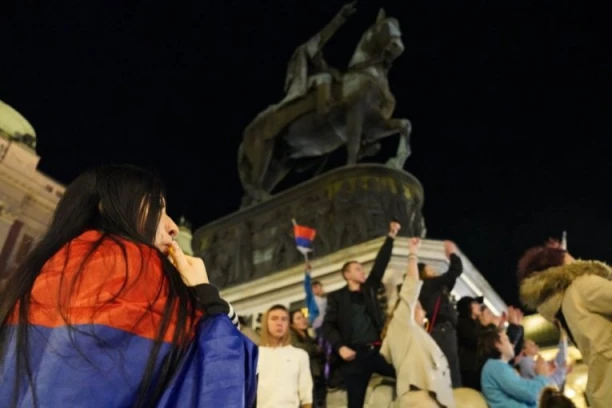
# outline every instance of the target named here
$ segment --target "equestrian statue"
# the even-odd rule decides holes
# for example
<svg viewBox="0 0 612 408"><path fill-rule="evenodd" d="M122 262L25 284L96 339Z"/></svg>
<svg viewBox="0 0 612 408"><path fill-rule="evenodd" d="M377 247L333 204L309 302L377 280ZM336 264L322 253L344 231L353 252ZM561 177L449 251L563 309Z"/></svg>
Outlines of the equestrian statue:
<svg viewBox="0 0 612 408"><path fill-rule="evenodd" d="M330 154L340 147L346 145L347 153L347 165L354 165L361 159L376 154L380 148L379 140L397 134L400 138L396 155L387 162L387 166L401 170L411 153L409 142L411 124L409 120L392 117L396 103L388 83L388 73L394 60L400 56L404 50L399 23L395 18L387 17L384 10L380 10L375 22L363 35L358 44L346 71L342 73L326 63L322 51L325 44L355 11L354 2L344 6L329 24L309 40L296 49L289 63L285 84L286 98L262 111L246 128L238 154L238 169L245 192L243 206L255 204L269 198L274 187L293 170L298 171L315 168L320 172Z"/></svg>

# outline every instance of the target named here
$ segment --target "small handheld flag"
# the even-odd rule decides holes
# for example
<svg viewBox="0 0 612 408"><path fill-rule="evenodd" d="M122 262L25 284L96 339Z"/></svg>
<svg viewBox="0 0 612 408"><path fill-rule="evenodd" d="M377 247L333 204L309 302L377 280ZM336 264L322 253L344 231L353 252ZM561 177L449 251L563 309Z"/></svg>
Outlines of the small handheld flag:
<svg viewBox="0 0 612 408"><path fill-rule="evenodd" d="M305 226L298 225L294 218L292 221L293 223L294 233L296 244L298 251L302 253L306 259L309 252L312 252L312 244L314 239L316 235L316 230Z"/></svg>

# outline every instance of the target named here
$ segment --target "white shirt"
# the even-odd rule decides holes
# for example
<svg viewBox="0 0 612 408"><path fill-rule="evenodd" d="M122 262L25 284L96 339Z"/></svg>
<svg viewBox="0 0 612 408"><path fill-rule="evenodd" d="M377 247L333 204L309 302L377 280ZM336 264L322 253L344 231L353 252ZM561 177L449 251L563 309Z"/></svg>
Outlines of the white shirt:
<svg viewBox="0 0 612 408"><path fill-rule="evenodd" d="M297 408L305 404L312 404L313 398L313 383L310 370L309 356L305 351L289 345L282 347L259 347L257 404L257 408Z"/></svg>

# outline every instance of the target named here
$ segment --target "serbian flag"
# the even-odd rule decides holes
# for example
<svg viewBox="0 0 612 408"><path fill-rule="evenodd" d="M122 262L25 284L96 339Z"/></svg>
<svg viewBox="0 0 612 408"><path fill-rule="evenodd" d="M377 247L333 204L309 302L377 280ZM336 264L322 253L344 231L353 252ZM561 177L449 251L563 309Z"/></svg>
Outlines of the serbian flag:
<svg viewBox="0 0 612 408"><path fill-rule="evenodd" d="M76 238L47 262L34 283L28 315L28 336L24 339L16 339L16 312L9 319L8 345L0 369L0 407L33 407L35 395L38 408L77 407L100 408L131 407L135 404L167 300L168 283L162 279L161 260L158 254L149 248L125 241L123 248L111 239L106 239L90 254L93 245L101 236L99 232L89 231ZM174 368L162 378L161 363L170 355L172 335L176 326L175 317L171 317L169 329L162 338L162 346L152 373L154 380L167 380L167 385L155 404L147 405L158 408L185 407L207 408L212 407L252 408L256 397L257 346L241 334L226 315L204 316L199 312L190 324L190 339L181 349L180 358ZM16 355L17 340L28 352L27 357L33 380L30 384L23 368L18 379L17 368L20 364ZM82 273L77 277L76 272L82 264ZM61 299L64 310L57 310Z"/></svg>
<svg viewBox="0 0 612 408"><path fill-rule="evenodd" d="M298 225L294 219L294 234L297 248L305 257L310 252L312 252L312 247L313 241L316 235L316 230L305 226Z"/></svg>

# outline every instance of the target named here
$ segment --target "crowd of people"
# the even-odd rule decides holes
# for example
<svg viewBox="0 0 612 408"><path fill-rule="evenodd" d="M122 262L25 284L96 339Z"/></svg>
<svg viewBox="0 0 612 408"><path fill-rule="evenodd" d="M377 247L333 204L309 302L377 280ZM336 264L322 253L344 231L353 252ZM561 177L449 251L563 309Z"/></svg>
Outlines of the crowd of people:
<svg viewBox="0 0 612 408"><path fill-rule="evenodd" d="M519 308L509 307L504 315L496 316L485 306L483 298L462 297L455 306L450 294L463 269L455 244L451 242L443 243L449 263L448 272L438 275L429 265L418 262L419 238L410 239L407 271L402 284L397 288L398 298L390 313L386 312L377 294L392 253L395 238L401 226L392 221L388 234L367 277L362 265L355 261L346 262L341 271L347 284L343 288L324 296L320 282L311 282L311 271L307 264L305 279L307 304L311 321L322 321L322 325L314 332L319 340L311 339L309 349L297 340L292 343L293 348L300 348L311 357L312 376L320 386L314 388L313 396L302 400L302 406L313 403L317 407L459 407L460 390L471 389L468 399L478 399L481 394L489 407L536 406L541 399L545 407L560 399L569 404L573 404L562 393L567 372L567 336L562 326L558 324L561 333L558 354L552 362L540 358L538 346L530 339L525 339L522 324L523 313ZM288 322L299 314L302 331L307 323L300 310L286 312ZM277 376L286 377L290 373L262 372L261 376L269 376L266 381L272 383ZM321 364L327 364L327 374L321 382ZM328 345L330 352L326 353L317 344ZM265 315L262 333L268 329ZM280 401L265 407L283 406ZM371 381L374 374L379 381ZM286 330L296 330L293 325ZM315 397L325 394L325 399ZM313 286L318 292L314 297ZM325 309L317 309L322 303Z"/></svg>
<svg viewBox="0 0 612 408"><path fill-rule="evenodd" d="M181 406L265 408L360 407L452 407L477 406L480 400L490 407L572 407L572 402L563 395L568 366L568 340L578 347L589 369L586 396L591 407L606 408L612 400L607 374L612 371L612 271L604 263L577 261L556 241L528 250L518 264L520 293L523 303L557 325L560 332L559 353L553 361L544 361L535 342L524 338L521 310L512 306L501 316L494 315L481 297L463 297L455 303L451 293L464 268L454 242L444 242L449 269L439 276L430 265L419 261L420 238L409 239L407 267L394 304L384 307L378 295L401 225L394 221L368 275L360 262L348 260L340 271L347 285L328 294L321 283L313 280L309 263L303 280L308 314L277 304L265 312L259 335L240 325L238 314L209 281L203 260L185 255L174 240L179 229L166 212L166 196L160 179L132 166L103 166L84 173L67 188L46 235L0 290L0 406L175 407Z"/></svg>

